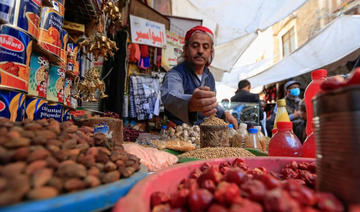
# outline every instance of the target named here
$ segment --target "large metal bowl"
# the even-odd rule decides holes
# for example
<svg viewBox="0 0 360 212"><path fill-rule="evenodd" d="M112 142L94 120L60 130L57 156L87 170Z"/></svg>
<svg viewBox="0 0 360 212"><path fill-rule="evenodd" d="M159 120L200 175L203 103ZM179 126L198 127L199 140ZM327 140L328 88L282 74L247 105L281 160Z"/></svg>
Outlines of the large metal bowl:
<svg viewBox="0 0 360 212"><path fill-rule="evenodd" d="M323 94L318 95L313 99L314 111L314 119L317 154L317 172L318 178L317 186L318 190L323 191L331 192L335 194L347 204L360 203L360 113L360 86L352 86L350 87L342 88Z"/></svg>

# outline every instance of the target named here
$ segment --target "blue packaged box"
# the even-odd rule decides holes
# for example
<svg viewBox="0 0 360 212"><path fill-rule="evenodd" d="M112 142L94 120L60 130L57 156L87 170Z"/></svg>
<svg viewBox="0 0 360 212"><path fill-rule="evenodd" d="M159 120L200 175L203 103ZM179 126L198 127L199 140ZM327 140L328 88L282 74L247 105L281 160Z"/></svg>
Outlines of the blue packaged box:
<svg viewBox="0 0 360 212"><path fill-rule="evenodd" d="M32 120L37 120L45 118L47 118L47 102L46 100L34 97L27 97L26 100L26 109L25 118Z"/></svg>
<svg viewBox="0 0 360 212"><path fill-rule="evenodd" d="M50 118L54 119L59 122L62 122L63 117L62 116L63 109L63 105L58 103L52 103L47 105L47 118L49 118L50 120Z"/></svg>
<svg viewBox="0 0 360 212"><path fill-rule="evenodd" d="M13 25L22 29L26 31L35 38L37 39L38 37L40 21L40 17L42 2L42 0L16 0L15 6L11 12L10 20L9 22Z"/></svg>
<svg viewBox="0 0 360 212"><path fill-rule="evenodd" d="M71 109L69 108L65 108L64 106L62 116L62 120L63 122L68 121L72 120L71 119Z"/></svg>
<svg viewBox="0 0 360 212"><path fill-rule="evenodd" d="M16 91L4 90L0 90L0 117L4 117L9 119L12 121L22 121L24 118L25 100L26 96L24 93Z"/></svg>

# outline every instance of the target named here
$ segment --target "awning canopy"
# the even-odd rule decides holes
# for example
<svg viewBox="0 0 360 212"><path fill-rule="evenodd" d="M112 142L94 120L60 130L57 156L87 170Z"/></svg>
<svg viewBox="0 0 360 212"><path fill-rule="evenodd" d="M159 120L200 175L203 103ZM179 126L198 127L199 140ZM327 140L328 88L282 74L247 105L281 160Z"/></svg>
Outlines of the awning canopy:
<svg viewBox="0 0 360 212"><path fill-rule="evenodd" d="M230 71L245 50L257 36L257 30L264 30L270 26L283 19L304 4L308 0L278 0L274 1L254 0L230 0L220 1L198 0L172 0L172 11L173 15L193 18L202 19L204 25L210 28L214 31L216 40L215 51L216 56L213 61L212 66L219 70Z"/></svg>
<svg viewBox="0 0 360 212"><path fill-rule="evenodd" d="M265 85L283 80L300 75L325 66L340 60L360 48L360 15L345 15L337 18L330 23L314 37L302 46L296 50L290 55L271 67L252 77L248 78L253 87Z"/></svg>

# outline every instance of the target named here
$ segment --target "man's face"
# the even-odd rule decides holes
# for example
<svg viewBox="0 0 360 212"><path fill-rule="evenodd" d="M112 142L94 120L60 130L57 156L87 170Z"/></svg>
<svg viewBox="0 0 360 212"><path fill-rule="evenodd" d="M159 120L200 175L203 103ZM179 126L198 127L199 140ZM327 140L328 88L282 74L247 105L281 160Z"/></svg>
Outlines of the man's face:
<svg viewBox="0 0 360 212"><path fill-rule="evenodd" d="M188 46L185 46L184 50L185 52L186 60L196 66L203 66L208 62L211 55L213 51L212 44L212 40L208 34L200 32L196 32L190 38Z"/></svg>
<svg viewBox="0 0 360 212"><path fill-rule="evenodd" d="M295 88L299 88L300 86L298 84L294 84L290 86L287 88L287 95L290 95L290 90Z"/></svg>

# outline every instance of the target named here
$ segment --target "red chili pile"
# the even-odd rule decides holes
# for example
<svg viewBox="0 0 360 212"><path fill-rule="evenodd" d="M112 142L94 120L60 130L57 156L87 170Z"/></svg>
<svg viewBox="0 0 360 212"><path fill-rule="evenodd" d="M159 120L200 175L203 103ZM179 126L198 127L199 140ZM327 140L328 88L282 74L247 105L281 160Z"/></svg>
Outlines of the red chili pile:
<svg viewBox="0 0 360 212"><path fill-rule="evenodd" d="M184 211L199 212L203 211L214 212L232 212L245 211L249 212L274 211L282 212L293 211L303 211L307 212L322 211L344 211L343 205L333 194L317 192L313 190L316 179L316 168L315 163L301 163L293 162L287 165L278 173L271 172L262 167L253 169L248 168L244 161L240 159L236 159L232 163L228 162L221 163L220 165L210 165L206 163L192 172L188 178L181 181L176 192L169 195L163 192L154 192L151 196L151 207L153 212L166 211L176 211L180 212Z"/></svg>

